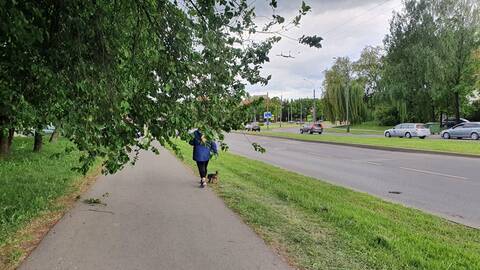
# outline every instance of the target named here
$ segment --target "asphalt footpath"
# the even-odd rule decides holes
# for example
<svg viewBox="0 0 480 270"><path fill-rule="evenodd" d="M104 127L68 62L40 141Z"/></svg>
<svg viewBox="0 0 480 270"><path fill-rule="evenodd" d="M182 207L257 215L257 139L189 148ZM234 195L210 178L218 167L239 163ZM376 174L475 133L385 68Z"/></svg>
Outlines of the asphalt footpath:
<svg viewBox="0 0 480 270"><path fill-rule="evenodd" d="M50 231L40 244L18 269L26 270L83 269L87 270L116 269L164 269L173 270L182 269L229 270L252 269L273 270L292 269L274 252L246 225L209 189L199 189L198 180L191 171L166 150L162 150L159 156L146 152L141 153L140 159L134 167L129 166L117 174L100 177L96 183L82 198ZM105 205L89 205L81 201L90 198L99 198Z"/></svg>

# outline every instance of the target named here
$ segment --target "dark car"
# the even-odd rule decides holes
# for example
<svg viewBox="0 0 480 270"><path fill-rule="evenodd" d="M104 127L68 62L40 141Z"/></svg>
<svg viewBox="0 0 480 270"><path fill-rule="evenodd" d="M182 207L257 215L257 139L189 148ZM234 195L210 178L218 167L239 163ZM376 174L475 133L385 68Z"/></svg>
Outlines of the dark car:
<svg viewBox="0 0 480 270"><path fill-rule="evenodd" d="M260 127L258 123L254 122L253 122L251 123L250 123L246 125L245 124L245 129L248 131L256 131L260 132Z"/></svg>
<svg viewBox="0 0 480 270"><path fill-rule="evenodd" d="M312 134L315 133L322 134L323 132L323 126L319 123L314 123L312 124L307 124L303 126L300 130L300 132L301 134L306 133Z"/></svg>
<svg viewBox="0 0 480 270"><path fill-rule="evenodd" d="M463 118L461 118L458 120L455 118L449 118L443 121L442 122L442 127L448 129L453 127L459 124L464 123L470 122L469 121Z"/></svg>

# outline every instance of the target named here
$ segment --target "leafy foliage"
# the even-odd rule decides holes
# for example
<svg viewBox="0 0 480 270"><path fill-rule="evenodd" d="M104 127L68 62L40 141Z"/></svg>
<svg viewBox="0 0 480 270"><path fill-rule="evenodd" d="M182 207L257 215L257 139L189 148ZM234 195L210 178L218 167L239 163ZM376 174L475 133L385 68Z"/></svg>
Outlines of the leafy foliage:
<svg viewBox="0 0 480 270"><path fill-rule="evenodd" d="M469 0L453 1L448 0L436 1L412 1L405 1L405 10L401 13L397 13L391 21L390 34L385 38L386 51L384 77L385 88L389 92L386 96L391 102L400 111L402 120L421 121L433 120L437 111L454 112L456 116L460 118L461 104L466 104L466 98L472 90L471 83L462 84L463 77L467 72L468 58L472 51L480 45L478 33L480 27L478 2Z"/></svg>
<svg viewBox="0 0 480 270"><path fill-rule="evenodd" d="M195 127L202 129L208 138L222 138L221 132L239 128L245 117L245 109L241 102L246 93L244 84L267 84L270 78L261 76L262 64L269 61L268 52L281 38L278 30L263 39L251 39L250 35L261 31L255 21L254 7L245 1L203 1L199 0L169 1L138 0L134 1L73 1L38 1L34 2L0 1L0 126L2 131L12 126L38 129L50 123L62 126L63 135L72 140L83 153L81 171L86 172L97 157L102 157L109 172L117 171L143 148L158 152L153 142L158 141L161 145L172 144L171 138L177 136L188 141L188 131ZM267 28L286 23L286 18L274 13L277 1L270 1L274 16ZM295 21L296 22L311 9L303 2ZM320 39L316 38L307 44L318 47Z"/></svg>
<svg viewBox="0 0 480 270"><path fill-rule="evenodd" d="M364 100L364 83L362 86L362 81L354 77L353 69L353 65L349 58L339 57L331 69L325 72L325 76L324 87L325 91L324 95L325 111L328 119L332 121L347 121L354 123L362 122L365 118L366 112L366 108Z"/></svg>

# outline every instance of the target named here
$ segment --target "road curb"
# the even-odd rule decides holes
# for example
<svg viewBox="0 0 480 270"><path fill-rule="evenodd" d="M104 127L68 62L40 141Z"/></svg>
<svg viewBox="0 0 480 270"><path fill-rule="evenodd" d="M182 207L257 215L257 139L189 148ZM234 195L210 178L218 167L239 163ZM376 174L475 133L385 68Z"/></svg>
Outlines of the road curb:
<svg viewBox="0 0 480 270"><path fill-rule="evenodd" d="M359 148L378 150L386 151L411 153L430 154L448 156L460 157L473 158L479 158L480 160L480 155L468 154L455 153L443 152L428 150L421 150L415 149L401 148L382 146L367 145L347 143L336 142L322 141L316 141L306 140L294 138L290 138L272 135L267 135L247 133L237 131L233 131L230 133L242 134L254 136L275 138L280 139L290 140L303 142L328 144L332 145L347 146Z"/></svg>

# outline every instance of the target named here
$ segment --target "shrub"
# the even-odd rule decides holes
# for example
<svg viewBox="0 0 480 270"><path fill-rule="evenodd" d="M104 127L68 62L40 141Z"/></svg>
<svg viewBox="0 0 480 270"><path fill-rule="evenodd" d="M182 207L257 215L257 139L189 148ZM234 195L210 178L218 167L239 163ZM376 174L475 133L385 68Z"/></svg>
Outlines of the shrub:
<svg viewBox="0 0 480 270"><path fill-rule="evenodd" d="M382 106L377 107L374 114L376 120L380 125L385 126L392 126L398 124L400 121L400 116L398 111L395 107L382 105Z"/></svg>

